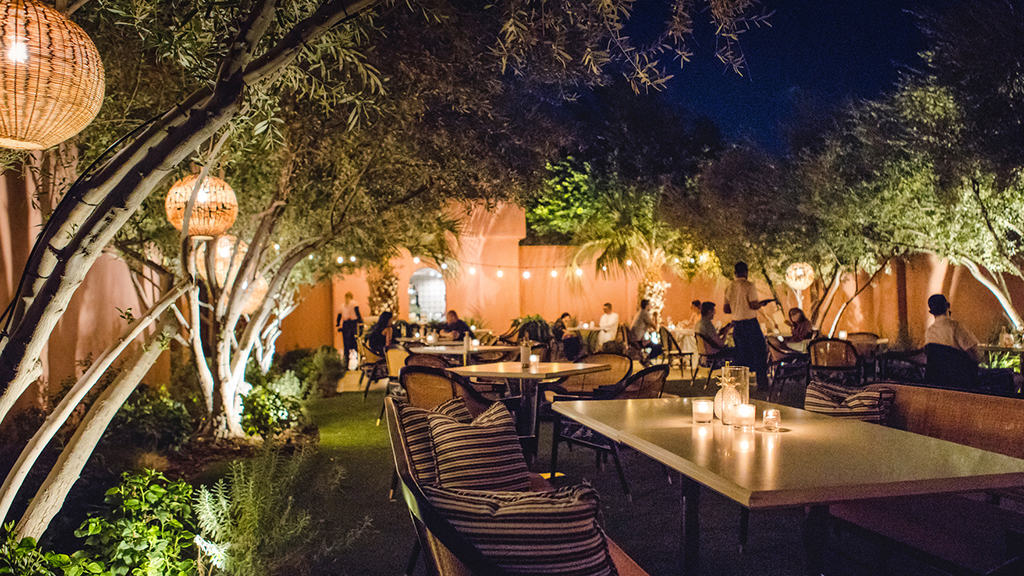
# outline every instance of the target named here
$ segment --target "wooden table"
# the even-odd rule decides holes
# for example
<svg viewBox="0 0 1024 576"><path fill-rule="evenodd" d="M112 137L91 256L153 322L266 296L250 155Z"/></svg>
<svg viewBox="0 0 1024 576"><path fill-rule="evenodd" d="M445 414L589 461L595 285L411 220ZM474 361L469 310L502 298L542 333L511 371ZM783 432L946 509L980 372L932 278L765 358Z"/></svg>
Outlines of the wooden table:
<svg viewBox="0 0 1024 576"><path fill-rule="evenodd" d="M699 486L705 486L752 510L810 506L804 535L809 573L820 573L829 503L861 499L986 490L1024 486L1024 460L878 425L824 416L786 407L756 401L758 426L764 407L780 408L783 432L744 431L720 424L693 425L690 398L555 402L552 409L613 440L633 448L682 474L684 511L683 560L686 574L696 574L699 566Z"/></svg>
<svg viewBox="0 0 1024 576"><path fill-rule="evenodd" d="M521 362L500 362L465 366L447 369L452 373L468 378L501 378L519 386L521 396L517 420L517 429L521 437L528 439L523 445L531 458L537 454L537 445L539 400L542 395L540 390L542 381L551 380L568 376L586 374L610 370L610 365L600 364L557 362L537 363L524 368Z"/></svg>
<svg viewBox="0 0 1024 576"><path fill-rule="evenodd" d="M466 356L464 343L449 345L431 345L411 348L409 353L420 354L424 354L459 357L463 357L463 364L468 365L470 360ZM508 352L519 351L519 347L510 345L479 345L470 347L469 355L485 353L504 353Z"/></svg>

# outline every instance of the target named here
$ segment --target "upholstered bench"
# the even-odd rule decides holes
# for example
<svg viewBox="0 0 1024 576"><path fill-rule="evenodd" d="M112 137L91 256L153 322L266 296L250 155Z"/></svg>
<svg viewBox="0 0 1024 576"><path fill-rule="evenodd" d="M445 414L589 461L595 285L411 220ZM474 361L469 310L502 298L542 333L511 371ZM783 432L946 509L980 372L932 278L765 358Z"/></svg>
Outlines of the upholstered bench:
<svg viewBox="0 0 1024 576"><path fill-rule="evenodd" d="M444 470L445 447L439 433L448 433L447 424L439 425L436 419L430 422L432 439L436 444L435 470L431 471L426 452L414 436L423 434L420 424L411 422L410 417L393 398L387 398L385 406L388 428L401 494L409 509L419 542L434 570L442 576L568 573L548 568L553 565L569 569L571 573L637 575L647 574L622 549L606 537L596 522L597 499L593 489L585 485L554 490L531 475L528 489L520 491L492 491L444 487L445 482L421 484L421 479L435 477L439 480L452 473ZM464 477L456 478L461 482L486 481L486 473L473 467L463 466L456 469ZM459 441L452 448L458 449L471 443ZM514 437L506 444L517 447ZM540 519L534 524L530 521L535 516ZM446 406L436 409L444 413ZM509 569L510 564L521 569Z"/></svg>
<svg viewBox="0 0 1024 576"><path fill-rule="evenodd" d="M882 537L886 545L894 543L948 572L972 574L1024 574L1024 516L982 500L961 495L939 495L843 503L830 506L832 516L848 526ZM948 389L893 383L879 383L868 386L866 390L890 390L895 396L886 419L889 426L1024 459L1024 399L993 396Z"/></svg>

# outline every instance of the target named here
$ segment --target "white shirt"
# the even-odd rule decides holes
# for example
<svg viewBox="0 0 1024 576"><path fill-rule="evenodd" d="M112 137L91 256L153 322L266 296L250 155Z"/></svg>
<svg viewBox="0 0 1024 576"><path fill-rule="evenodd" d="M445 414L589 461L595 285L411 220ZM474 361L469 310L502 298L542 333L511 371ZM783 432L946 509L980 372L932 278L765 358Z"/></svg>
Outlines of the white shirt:
<svg viewBox="0 0 1024 576"><path fill-rule="evenodd" d="M602 314L599 323L600 331L598 335L598 344L599 346L614 339L616 335L619 323L619 318L618 314L614 312Z"/></svg>
<svg viewBox="0 0 1024 576"><path fill-rule="evenodd" d="M947 314L935 317L933 324L926 329L925 336L925 343L944 345L965 351L969 351L979 345L979 340L968 330Z"/></svg>
<svg viewBox="0 0 1024 576"><path fill-rule="evenodd" d="M349 304L343 305L340 314L342 321L353 320L359 319L356 313L357 305L355 301Z"/></svg>
<svg viewBox="0 0 1024 576"><path fill-rule="evenodd" d="M750 307L750 302L757 302L759 298L756 288L753 283L744 278L737 278L728 285L725 294L725 301L729 306L731 315L734 321L738 321L752 319L757 317L757 311Z"/></svg>

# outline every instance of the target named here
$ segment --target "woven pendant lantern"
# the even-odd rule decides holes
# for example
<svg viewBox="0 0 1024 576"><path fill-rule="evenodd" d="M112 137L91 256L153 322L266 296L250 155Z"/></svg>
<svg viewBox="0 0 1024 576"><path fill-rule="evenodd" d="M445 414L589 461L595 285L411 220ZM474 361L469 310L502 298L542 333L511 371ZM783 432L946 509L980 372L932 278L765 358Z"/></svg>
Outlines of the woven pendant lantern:
<svg viewBox="0 0 1024 576"><path fill-rule="evenodd" d="M238 212L238 204L234 191L224 180L208 175L200 185L190 218L188 236L217 236L227 231L235 222ZM186 207L194 188L199 175L194 174L183 177L172 185L165 199L165 210L168 221L178 230L182 229Z"/></svg>
<svg viewBox="0 0 1024 576"><path fill-rule="evenodd" d="M95 45L83 30L59 11L36 0L0 0L0 147L19 149L45 149L60 143L76 135L94 119L101 106L105 88L103 65Z"/></svg>
<svg viewBox="0 0 1024 576"><path fill-rule="evenodd" d="M234 284L242 260L246 255L248 247L246 242L238 240L234 235L221 235L211 242L204 242L197 248L196 253L199 275L205 279L207 278L207 269L205 261L207 247L213 243L215 252L214 259L214 271L217 287L223 287ZM237 249L237 254L232 260L232 255Z"/></svg>
<svg viewBox="0 0 1024 576"><path fill-rule="evenodd" d="M814 269L809 263L793 263L787 269L785 277L785 281L790 288L796 291L800 291L805 290L810 287L814 280Z"/></svg>

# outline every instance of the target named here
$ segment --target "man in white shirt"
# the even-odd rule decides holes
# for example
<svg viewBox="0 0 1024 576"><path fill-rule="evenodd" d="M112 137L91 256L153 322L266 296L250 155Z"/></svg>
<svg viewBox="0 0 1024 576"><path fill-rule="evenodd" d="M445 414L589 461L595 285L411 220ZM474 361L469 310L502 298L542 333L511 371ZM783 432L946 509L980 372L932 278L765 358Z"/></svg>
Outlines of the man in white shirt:
<svg viewBox="0 0 1024 576"><path fill-rule="evenodd" d="M748 279L748 265L741 261L734 265L734 279L728 286L725 293L724 313L732 315L733 336L735 345L735 359L737 365L746 366L756 373L759 387L767 388L767 346L757 318L757 310L774 300L770 299L760 300L755 286Z"/></svg>
<svg viewBox="0 0 1024 576"><path fill-rule="evenodd" d="M928 304L929 312L934 316L934 322L925 330L925 344L937 344L962 350L977 362L982 360L981 354L977 347L981 343L972 333L956 320L952 319L949 313L950 304L943 294L936 294L929 297Z"/></svg>
<svg viewBox="0 0 1024 576"><path fill-rule="evenodd" d="M600 330L598 334L597 342L599 350L606 343L615 339L619 324L619 317L617 313L613 312L611 303L606 302L603 306L603 313L599 321L599 326Z"/></svg>

